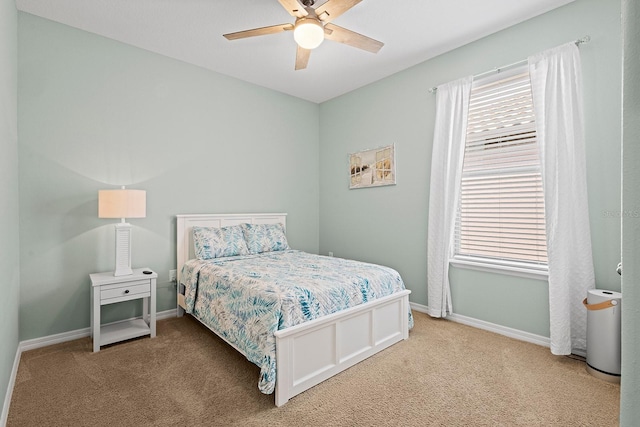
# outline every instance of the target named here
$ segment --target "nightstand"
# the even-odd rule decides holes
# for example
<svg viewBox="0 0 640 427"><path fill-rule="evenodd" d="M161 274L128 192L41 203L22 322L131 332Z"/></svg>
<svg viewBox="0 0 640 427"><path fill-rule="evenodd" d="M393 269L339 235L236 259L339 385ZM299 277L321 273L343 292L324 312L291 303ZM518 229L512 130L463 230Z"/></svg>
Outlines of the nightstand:
<svg viewBox="0 0 640 427"><path fill-rule="evenodd" d="M133 269L133 274L122 276L114 276L112 272L90 274L91 286L91 332L93 339L93 351L98 352L101 346L146 335L152 338L156 336L156 284L157 274L148 268ZM143 314L142 319L136 319L112 323L101 327L101 306L143 298ZM143 273L144 271L151 272L150 274Z"/></svg>

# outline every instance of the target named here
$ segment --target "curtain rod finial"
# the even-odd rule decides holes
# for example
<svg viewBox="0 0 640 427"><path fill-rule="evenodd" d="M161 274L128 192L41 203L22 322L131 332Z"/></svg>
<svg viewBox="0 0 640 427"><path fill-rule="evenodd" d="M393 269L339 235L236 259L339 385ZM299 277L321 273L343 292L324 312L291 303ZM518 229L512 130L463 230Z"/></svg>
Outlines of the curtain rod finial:
<svg viewBox="0 0 640 427"><path fill-rule="evenodd" d="M587 35L575 41L575 43L578 47L580 44L584 44L590 42L591 39L589 35Z"/></svg>

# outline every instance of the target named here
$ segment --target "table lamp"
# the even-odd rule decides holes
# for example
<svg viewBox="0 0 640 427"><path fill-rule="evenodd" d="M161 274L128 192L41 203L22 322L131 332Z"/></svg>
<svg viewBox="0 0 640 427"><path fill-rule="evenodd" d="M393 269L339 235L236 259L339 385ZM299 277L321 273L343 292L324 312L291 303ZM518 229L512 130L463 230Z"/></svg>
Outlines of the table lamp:
<svg viewBox="0 0 640 427"><path fill-rule="evenodd" d="M98 201L98 218L121 218L121 222L115 225L116 238L115 239L116 251L114 276L122 276L132 274L131 261L131 244L132 228L131 224L125 222L125 218L142 218L146 217L146 191L140 190L126 189L123 185L121 189L103 190L99 190Z"/></svg>

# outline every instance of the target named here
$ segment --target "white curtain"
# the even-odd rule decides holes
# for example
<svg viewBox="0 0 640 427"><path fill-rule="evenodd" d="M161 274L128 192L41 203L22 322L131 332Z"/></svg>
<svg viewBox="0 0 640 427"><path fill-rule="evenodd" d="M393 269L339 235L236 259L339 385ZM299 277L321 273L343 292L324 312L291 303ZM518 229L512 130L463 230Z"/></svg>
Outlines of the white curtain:
<svg viewBox="0 0 640 427"><path fill-rule="evenodd" d="M595 287L588 209L581 84L581 66L579 50L573 42L529 57L529 64L538 140L540 149L545 208L548 254L551 352L558 355L570 354L573 349L586 350L586 311L581 302L587 295L587 291Z"/></svg>
<svg viewBox="0 0 640 427"><path fill-rule="evenodd" d="M449 261L454 253L454 233L456 210L464 152L469 100L472 82L472 77L468 77L439 86L436 93L436 113L432 157L429 204L428 233L428 314L434 317L443 317L452 312L452 306L449 279Z"/></svg>

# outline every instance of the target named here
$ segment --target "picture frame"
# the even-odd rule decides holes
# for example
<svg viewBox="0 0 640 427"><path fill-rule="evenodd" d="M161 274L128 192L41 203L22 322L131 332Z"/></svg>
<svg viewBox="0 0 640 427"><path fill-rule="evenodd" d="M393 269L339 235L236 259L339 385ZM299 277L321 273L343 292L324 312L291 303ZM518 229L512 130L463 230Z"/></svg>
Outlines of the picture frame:
<svg viewBox="0 0 640 427"><path fill-rule="evenodd" d="M396 184L395 149L395 144L357 152L349 154L349 189L367 188L383 186Z"/></svg>

